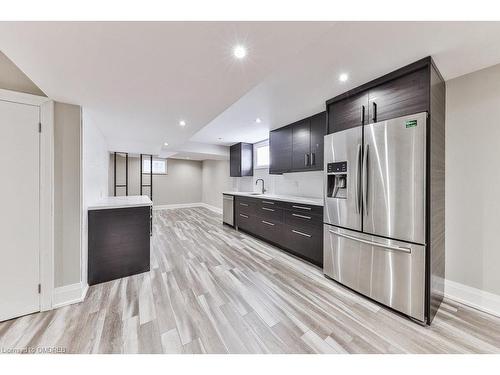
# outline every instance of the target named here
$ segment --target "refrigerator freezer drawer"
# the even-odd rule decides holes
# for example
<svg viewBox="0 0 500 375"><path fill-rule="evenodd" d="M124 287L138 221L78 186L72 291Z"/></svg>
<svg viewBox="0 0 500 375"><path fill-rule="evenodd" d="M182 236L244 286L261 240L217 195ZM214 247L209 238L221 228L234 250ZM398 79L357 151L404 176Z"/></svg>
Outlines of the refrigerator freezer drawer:
<svg viewBox="0 0 500 375"><path fill-rule="evenodd" d="M323 267L325 275L358 292L394 309L421 321L425 321L425 246L396 241L346 230L324 224L324 262Z"/></svg>

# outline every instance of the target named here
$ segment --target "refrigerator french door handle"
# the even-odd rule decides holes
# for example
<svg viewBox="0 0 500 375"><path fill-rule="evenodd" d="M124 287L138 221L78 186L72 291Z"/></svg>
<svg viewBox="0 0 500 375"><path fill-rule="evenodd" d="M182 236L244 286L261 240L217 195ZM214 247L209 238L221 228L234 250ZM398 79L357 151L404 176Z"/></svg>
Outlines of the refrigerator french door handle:
<svg viewBox="0 0 500 375"><path fill-rule="evenodd" d="M330 229L329 232L337 236L345 238L351 240L359 242L373 246L381 248L386 249L403 252L406 253L411 254L411 249L409 248L397 246L387 245L380 243L372 241L369 241L345 234L334 231Z"/></svg>
<svg viewBox="0 0 500 375"><path fill-rule="evenodd" d="M363 157L363 189L362 196L363 202L363 206L365 214L368 214L368 208L367 204L368 198L368 160L369 146L367 143L365 146L365 151Z"/></svg>
<svg viewBox="0 0 500 375"><path fill-rule="evenodd" d="M361 213L361 179L360 172L361 166L360 168L361 160L361 148L362 148L361 144L358 144L355 175L356 180L355 187L355 191L356 209L357 213Z"/></svg>
<svg viewBox="0 0 500 375"><path fill-rule="evenodd" d="M372 120L374 123L377 122L377 104L374 102L372 102Z"/></svg>

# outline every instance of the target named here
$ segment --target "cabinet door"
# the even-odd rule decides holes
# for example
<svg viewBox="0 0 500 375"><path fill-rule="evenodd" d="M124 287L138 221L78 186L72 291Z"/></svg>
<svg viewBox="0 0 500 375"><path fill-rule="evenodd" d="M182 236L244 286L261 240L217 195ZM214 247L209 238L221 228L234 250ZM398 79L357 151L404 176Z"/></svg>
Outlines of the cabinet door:
<svg viewBox="0 0 500 375"><path fill-rule="evenodd" d="M323 170L323 155L324 137L326 133L326 112L323 112L312 117L310 121L310 169Z"/></svg>
<svg viewBox="0 0 500 375"><path fill-rule="evenodd" d="M403 76L383 84L370 90L369 95L369 123L373 123L416 113L427 111L429 104L429 75L428 68L424 68L414 72Z"/></svg>
<svg viewBox="0 0 500 375"><path fill-rule="evenodd" d="M292 133L293 137L292 144L292 170L304 170L309 169L310 165L311 140L310 133L310 123L309 119L300 122L292 125Z"/></svg>
<svg viewBox="0 0 500 375"><path fill-rule="evenodd" d="M340 100L329 105L327 109L328 113L328 134L333 133L359 126L367 123L368 107L368 92L365 92Z"/></svg>
<svg viewBox="0 0 500 375"><path fill-rule="evenodd" d="M240 177L241 175L241 143L237 143L239 144L232 145L230 148L230 176L233 177Z"/></svg>
<svg viewBox="0 0 500 375"><path fill-rule="evenodd" d="M245 143L241 143L241 148L240 171L240 175L243 176L253 176L253 144Z"/></svg>
<svg viewBox="0 0 500 375"><path fill-rule="evenodd" d="M279 174L291 170L292 165L291 161L292 157L292 128L288 126L270 132L269 146L270 156L270 165L269 172L272 174Z"/></svg>

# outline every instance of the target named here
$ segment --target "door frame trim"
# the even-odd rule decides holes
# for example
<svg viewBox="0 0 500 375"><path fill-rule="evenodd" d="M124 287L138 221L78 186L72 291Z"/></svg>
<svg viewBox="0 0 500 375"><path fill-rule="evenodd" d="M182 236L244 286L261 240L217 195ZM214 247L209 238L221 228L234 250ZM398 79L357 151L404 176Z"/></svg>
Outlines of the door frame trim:
<svg viewBox="0 0 500 375"><path fill-rule="evenodd" d="M40 235L39 242L39 282L41 285L41 290L39 298L39 303L40 311L52 310L53 301L52 298L54 286L54 102L46 97L8 90L0 89L0 100L10 102L35 106L39 108L39 119L42 128L39 139L40 144L39 153L39 231Z"/></svg>

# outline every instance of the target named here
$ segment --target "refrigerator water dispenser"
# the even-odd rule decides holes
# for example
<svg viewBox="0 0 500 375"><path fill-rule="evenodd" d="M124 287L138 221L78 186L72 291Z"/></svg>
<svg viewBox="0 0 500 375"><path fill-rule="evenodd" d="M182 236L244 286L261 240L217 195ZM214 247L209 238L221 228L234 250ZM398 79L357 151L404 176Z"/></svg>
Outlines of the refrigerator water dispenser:
<svg viewBox="0 0 500 375"><path fill-rule="evenodd" d="M340 162L328 163L327 168L327 197L332 198L343 199L347 199L347 161Z"/></svg>

